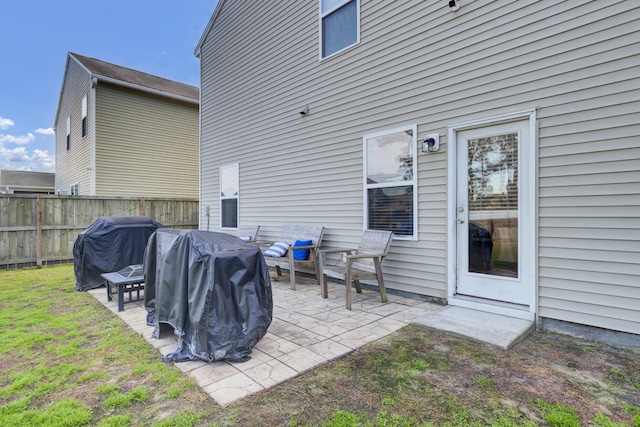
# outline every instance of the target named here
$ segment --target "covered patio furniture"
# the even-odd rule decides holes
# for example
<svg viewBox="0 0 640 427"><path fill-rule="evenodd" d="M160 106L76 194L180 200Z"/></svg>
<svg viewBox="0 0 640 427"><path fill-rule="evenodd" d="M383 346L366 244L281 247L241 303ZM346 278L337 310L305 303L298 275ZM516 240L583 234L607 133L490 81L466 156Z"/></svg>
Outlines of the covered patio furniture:
<svg viewBox="0 0 640 427"><path fill-rule="evenodd" d="M106 283L101 274L117 272L128 266L142 263L148 239L157 229L165 227L163 225L147 217L141 216L131 217L100 217L78 235L73 247L74 263L74 269L76 280L76 290L84 291L100 287Z"/></svg>
<svg viewBox="0 0 640 427"><path fill-rule="evenodd" d="M239 238L225 233L191 230L160 229L149 238L144 263L145 287L145 307L148 313L147 323L155 327L154 337L158 338L162 322L171 325L179 340L178 348L162 360L179 362L199 359L208 362L223 360L238 361L248 360L254 346L265 334L271 322L273 306L270 277L263 257L258 245L244 242Z"/></svg>
<svg viewBox="0 0 640 427"><path fill-rule="evenodd" d="M371 279L376 279L383 304L388 302L381 266L382 262L386 256L394 235L391 231L368 229L364 231L357 249L333 249L320 251L320 267L323 278L322 285L322 298L328 298L328 277L346 281L346 308L351 310L351 283L353 280L357 293L362 293L360 280ZM328 264L326 255L331 253L343 253L333 266Z"/></svg>

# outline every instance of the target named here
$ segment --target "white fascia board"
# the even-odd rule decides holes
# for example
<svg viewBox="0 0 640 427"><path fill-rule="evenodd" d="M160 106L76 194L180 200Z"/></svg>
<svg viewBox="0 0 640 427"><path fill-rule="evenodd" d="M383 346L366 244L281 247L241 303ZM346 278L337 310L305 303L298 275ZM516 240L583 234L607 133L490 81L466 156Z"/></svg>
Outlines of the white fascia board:
<svg viewBox="0 0 640 427"><path fill-rule="evenodd" d="M200 57L200 51L203 44L207 36L218 16L226 0L219 0L213 13L194 50L194 56L198 58Z"/></svg>

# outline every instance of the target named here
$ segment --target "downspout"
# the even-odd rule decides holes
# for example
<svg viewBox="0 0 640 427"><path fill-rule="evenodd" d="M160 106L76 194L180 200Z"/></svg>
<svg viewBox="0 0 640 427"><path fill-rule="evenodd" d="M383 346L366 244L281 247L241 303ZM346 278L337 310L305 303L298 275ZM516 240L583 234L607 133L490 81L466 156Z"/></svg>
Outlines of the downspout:
<svg viewBox="0 0 640 427"><path fill-rule="evenodd" d="M201 95L202 71L202 62L199 60L199 68L200 76L199 80L200 86L198 89L198 170L199 168L198 177L199 209L198 229L202 229L202 220L200 208L202 206L203 196L202 173L202 99ZM208 204L206 208L207 225L206 230L209 231L210 221L210 209ZM200 59L198 55L196 56Z"/></svg>
<svg viewBox="0 0 640 427"><path fill-rule="evenodd" d="M90 171L90 196L96 196L96 174L95 155L96 127L96 88L98 81L96 77L92 77L91 82L90 111L90 163L89 167Z"/></svg>

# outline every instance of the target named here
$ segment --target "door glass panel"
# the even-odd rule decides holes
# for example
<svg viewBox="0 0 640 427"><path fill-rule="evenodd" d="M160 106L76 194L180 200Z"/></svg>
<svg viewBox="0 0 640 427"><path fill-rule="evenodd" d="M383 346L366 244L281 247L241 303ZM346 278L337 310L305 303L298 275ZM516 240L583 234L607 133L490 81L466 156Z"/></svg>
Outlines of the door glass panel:
<svg viewBox="0 0 640 427"><path fill-rule="evenodd" d="M516 278L518 277L518 202L518 132L499 135L468 140L468 196L469 272Z"/></svg>

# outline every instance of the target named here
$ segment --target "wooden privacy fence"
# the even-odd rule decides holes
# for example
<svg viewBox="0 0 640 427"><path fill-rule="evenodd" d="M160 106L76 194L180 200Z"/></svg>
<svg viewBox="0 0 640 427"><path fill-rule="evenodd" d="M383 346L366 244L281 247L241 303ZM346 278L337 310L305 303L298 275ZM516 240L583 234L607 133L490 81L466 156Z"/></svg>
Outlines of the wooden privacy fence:
<svg viewBox="0 0 640 427"><path fill-rule="evenodd" d="M197 199L113 197L95 197L32 194L27 195L0 195L0 268L14 268L30 265L43 265L73 261L73 246L78 234L100 217L129 216L146 216L170 228L189 229L198 229L199 204Z"/></svg>

